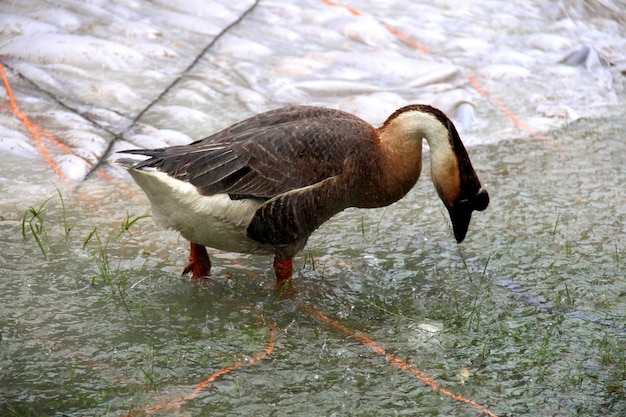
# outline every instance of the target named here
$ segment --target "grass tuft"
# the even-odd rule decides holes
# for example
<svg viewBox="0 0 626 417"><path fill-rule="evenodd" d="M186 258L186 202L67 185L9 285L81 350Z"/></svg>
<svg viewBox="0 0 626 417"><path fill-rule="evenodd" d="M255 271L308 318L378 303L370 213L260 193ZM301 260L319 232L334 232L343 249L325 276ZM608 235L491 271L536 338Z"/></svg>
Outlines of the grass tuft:
<svg viewBox="0 0 626 417"><path fill-rule="evenodd" d="M132 308L132 302L126 293L139 283L129 284L130 271L122 269L124 247L127 241L122 238L130 234L131 230L139 221L151 217L147 215L133 215L127 212L125 217L122 221L119 229L103 234L97 226L93 227L82 242L81 250L91 252L90 257L95 264L99 273L91 278L91 285L95 286L98 279L106 286L112 289L112 294L120 299L130 316ZM72 238L76 233L75 225L70 223L66 201L61 192L57 187L57 194L47 199L39 206L30 206L23 214L21 224L22 239L26 242L33 238L45 260L50 261L51 246L56 242L55 236L49 233L49 227L53 219L50 201L58 196L60 200L61 221L63 228L63 238L67 246L72 246ZM143 254L146 261L150 252L144 250ZM95 251L91 250L95 246ZM54 228L50 230L58 230Z"/></svg>
<svg viewBox="0 0 626 417"><path fill-rule="evenodd" d="M33 238L34 238L46 261L50 260L46 246L50 244L50 240L46 228L45 217L47 209L45 208L46 204L52 199L52 196L42 203L40 207L38 208L31 206L25 212L22 218L21 228L24 241L27 241L27 229Z"/></svg>
<svg viewBox="0 0 626 417"><path fill-rule="evenodd" d="M60 199L62 211L62 217L63 221L64 231L65 240L68 241L69 239L69 235L74 226L69 224L67 216L67 212L65 204L65 201L61 192L57 187L57 193Z"/></svg>
<svg viewBox="0 0 626 417"><path fill-rule="evenodd" d="M113 294L118 296L127 312L132 317L132 301L128 299L127 290L130 288L134 288L135 284L129 285L128 281L129 275L129 271L121 269L122 258L118 258L117 264L111 261L110 254L113 245L119 246L121 237L130 233L131 227L141 220L151 216L147 215L133 216L127 212L126 219L122 221L119 233L111 232L106 239L103 239L97 227L94 228L83 242L82 249L86 250L89 245L93 242L97 251L92 255L100 275L92 276L92 284L94 286L98 277L103 284L111 288Z"/></svg>
<svg viewBox="0 0 626 417"><path fill-rule="evenodd" d="M491 257L491 252L486 261L478 283L477 296L473 299L472 308L465 318L463 326L467 326L468 331L472 329L478 331L481 319L481 314L484 301L484 296L481 296L483 291L487 275L486 273ZM459 252L466 272L468 276L469 281L472 282L471 271L470 271L465 258L459 246Z"/></svg>

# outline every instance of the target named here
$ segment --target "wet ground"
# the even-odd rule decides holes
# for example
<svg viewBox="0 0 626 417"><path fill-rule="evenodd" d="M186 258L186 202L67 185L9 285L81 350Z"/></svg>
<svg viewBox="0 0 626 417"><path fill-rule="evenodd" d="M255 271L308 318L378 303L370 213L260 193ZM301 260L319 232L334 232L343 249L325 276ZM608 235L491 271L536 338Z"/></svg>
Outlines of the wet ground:
<svg viewBox="0 0 626 417"><path fill-rule="evenodd" d="M73 150L65 152L46 137L42 139L62 174L45 161L34 137L6 97L2 103L2 158L0 176L0 415L32 416L213 415L334 415L338 416L409 415L472 416L481 415L621 416L626 414L626 152L622 58L619 47L624 42L619 16L601 8L586 14L571 1L564 16L558 7L481 2L482 10L443 3L399 13L396 8L359 4L362 16L322 3L289 5L262 2L210 49L202 62L164 97L140 114L213 38L245 11L247 7L211 9L213 26L192 26L202 14L202 1L174 8L144 1L125 5L101 1L89 5L58 1L47 8L3 3L5 23L0 57L21 112ZM457 245L427 172L405 199L383 210L347 210L323 226L296 260L296 298L284 301L274 294L270 258L213 252L213 278L199 285L180 275L187 256L186 241L153 225L145 197L124 173L105 163L85 182L81 178L101 161L108 146L152 146L198 138L249 114L292 102L338 106L358 113L376 125L393 109L416 99L447 107L460 129L479 177L492 195L489 210L475 214L465 243ZM582 42L591 43L614 64L558 64ZM432 51L429 55L397 39L382 23L391 24ZM363 56L379 53L396 64L371 67ZM90 55L87 36L118 43L100 43L101 54ZM47 35L52 35L48 49L28 52ZM67 54L63 36L70 36L77 54ZM120 54L134 72L118 68ZM404 72L414 62L426 72ZM431 30L412 30L412 21Z"/></svg>
<svg viewBox="0 0 626 417"><path fill-rule="evenodd" d="M437 393L415 376L390 365L389 359L306 310L308 306L367 336L452 392L475 401L499 415L622 415L626 412L625 279L625 207L626 155L623 119L592 119L548 134L549 144L527 138L472 148L471 154L493 196L491 209L475 217L466 243L454 245L444 213L426 177L404 200L385 210L344 212L320 229L298 261L297 298L283 301L274 297L270 259L215 253L214 278L201 286L178 276L186 255L186 246L175 234L159 231L148 218L139 220L122 232L123 224L149 212L146 203L132 205L132 212L107 210L122 199L111 185L103 184L97 204L72 191L59 190L64 203L51 185L43 196L26 195L41 216L32 222L28 211L25 221L6 219L2 222L2 377L3 413L22 415L142 415L151 407L190 394L197 385L215 372L251 358L268 348L271 327L276 325L275 349L269 357L220 377L210 388L182 405L182 415L229 415L255 413L270 415L477 415L473 407ZM48 261L34 238L31 224L46 232L40 234ZM8 211L27 210L17 201ZM26 170L27 179L43 173ZM177 414L167 407L158 412Z"/></svg>

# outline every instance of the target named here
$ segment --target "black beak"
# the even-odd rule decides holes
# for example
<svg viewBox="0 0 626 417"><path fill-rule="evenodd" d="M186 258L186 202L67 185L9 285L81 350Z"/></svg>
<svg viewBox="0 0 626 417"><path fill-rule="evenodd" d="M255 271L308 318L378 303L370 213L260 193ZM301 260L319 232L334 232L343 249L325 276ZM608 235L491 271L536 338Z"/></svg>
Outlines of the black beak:
<svg viewBox="0 0 626 417"><path fill-rule="evenodd" d="M484 189L480 189L478 193L470 199L461 200L453 206L447 206L447 207L452 224L455 238L460 244L464 239L467 233L473 210L482 211L486 209L489 203L489 197L488 192Z"/></svg>

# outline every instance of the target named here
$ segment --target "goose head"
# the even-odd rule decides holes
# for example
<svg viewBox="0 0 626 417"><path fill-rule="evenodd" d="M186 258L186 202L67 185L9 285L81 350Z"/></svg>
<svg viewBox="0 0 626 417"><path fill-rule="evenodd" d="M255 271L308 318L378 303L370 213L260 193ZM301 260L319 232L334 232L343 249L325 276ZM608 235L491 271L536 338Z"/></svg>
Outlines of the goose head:
<svg viewBox="0 0 626 417"><path fill-rule="evenodd" d="M452 121L442 111L427 105L411 105L402 108L393 113L381 128L384 136L397 138L395 146L400 142L407 148L418 149L417 154L420 158L418 164L418 176L421 169L421 144L424 138L429 144L432 181L439 196L446 207L450 217L455 238L459 243L463 241L467 233L473 211L481 211L486 209L489 203L489 194L482 186L474 170L466 150Z"/></svg>

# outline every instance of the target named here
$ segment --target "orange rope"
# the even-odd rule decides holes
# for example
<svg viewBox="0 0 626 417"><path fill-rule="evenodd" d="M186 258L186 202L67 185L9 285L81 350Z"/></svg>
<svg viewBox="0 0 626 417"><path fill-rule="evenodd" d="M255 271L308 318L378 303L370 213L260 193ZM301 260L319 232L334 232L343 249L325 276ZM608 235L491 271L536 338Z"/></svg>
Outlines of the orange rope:
<svg viewBox="0 0 626 417"><path fill-rule="evenodd" d="M65 179L66 177L59 166L51 157L44 145L40 135L41 128L31 121L26 114L21 111L18 107L10 84L1 62L0 65L0 75L2 78L11 106L11 110L22 122L28 131L30 132L34 139L45 160L55 171L59 177Z"/></svg>
<svg viewBox="0 0 626 417"><path fill-rule="evenodd" d="M549 138L533 129L530 125L522 121L503 103L499 100L489 95L485 89L480 84L475 77L471 75L467 75L468 80L477 91L500 109L512 122L515 126L529 133L530 135L547 143L553 143ZM431 51L400 31L385 23L381 22L389 32L421 52L428 54L430 55ZM354 15L359 16L363 15L360 11L329 0L322 0L325 4L344 8L350 11Z"/></svg>
<svg viewBox="0 0 626 417"><path fill-rule="evenodd" d="M58 147L67 153L74 155L75 154L73 150L68 146L63 143L50 133L48 131L37 125L35 125L38 130Z"/></svg>
<svg viewBox="0 0 626 417"><path fill-rule="evenodd" d="M389 25L383 22L381 22L388 31L411 46L420 51L427 54L431 54L431 51L427 48L420 44L410 37Z"/></svg>
<svg viewBox="0 0 626 417"><path fill-rule="evenodd" d="M400 39L417 49L424 53L429 54L432 52L417 42L413 39L394 28L388 24L381 21L380 23L391 33ZM355 16L362 16L363 14L358 10L348 6L335 2L331 0L320 0L324 3L328 5L342 8L348 11Z"/></svg>
<svg viewBox="0 0 626 417"><path fill-rule="evenodd" d="M472 85L480 94L493 103L510 119L515 126L528 132L532 136L546 142L552 142L549 138L533 129L530 125L520 120L504 103L488 94L486 90L481 85L476 78L468 74L466 77Z"/></svg>
<svg viewBox="0 0 626 417"><path fill-rule="evenodd" d="M212 385L218 378L244 366L250 365L254 365L272 354L275 348L276 337L278 330L273 323L270 327L270 337L266 349L258 353L251 359L244 362L238 362L232 365L216 371L203 381L196 386L192 392L183 397L157 404L146 409L145 412L149 414L156 412L162 409L172 409L177 410L182 404L195 398ZM129 412L123 417L131 417L133 412Z"/></svg>
<svg viewBox="0 0 626 417"><path fill-rule="evenodd" d="M386 357L391 365L411 374L427 385L434 391L439 392L457 401L462 402L492 417L498 417L492 411L470 399L454 393L442 387L432 378L426 375L404 360L388 353L382 345L372 339L367 337L361 332L352 330L340 323L329 318L320 311L311 307L307 307L306 311L320 321L329 325L339 330L362 343L378 354Z"/></svg>
<svg viewBox="0 0 626 417"><path fill-rule="evenodd" d="M10 111L21 120L24 125L34 138L37 146L47 162L55 171L60 178L67 179L59 166L51 157L44 144L41 137L42 135L51 141L55 145L63 151L72 155L76 155L72 148L66 145L45 129L34 122L22 111L19 108L13 93L11 85L1 62L0 63L0 77L2 78L4 85L10 104ZM98 171L98 175L122 189L126 192L130 193L126 184L118 180L109 174L103 171ZM88 162L89 166L93 165Z"/></svg>
<svg viewBox="0 0 626 417"><path fill-rule="evenodd" d="M363 15L359 11L355 9L336 2L329 0L322 0L325 4L333 6L342 8L348 11L352 14L356 16L359 16Z"/></svg>

